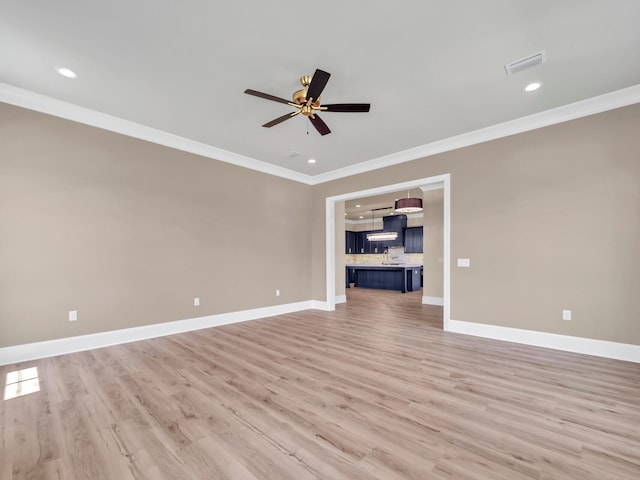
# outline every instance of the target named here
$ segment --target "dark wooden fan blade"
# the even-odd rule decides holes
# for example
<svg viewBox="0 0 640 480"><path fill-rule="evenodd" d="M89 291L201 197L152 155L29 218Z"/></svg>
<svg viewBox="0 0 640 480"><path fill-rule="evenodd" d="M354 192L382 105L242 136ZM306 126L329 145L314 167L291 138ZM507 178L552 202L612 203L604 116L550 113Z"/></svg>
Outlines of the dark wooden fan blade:
<svg viewBox="0 0 640 480"><path fill-rule="evenodd" d="M261 126L268 128L269 128L285 121L292 117L297 115L300 112L296 111L298 112L292 112L277 118Z"/></svg>
<svg viewBox="0 0 640 480"><path fill-rule="evenodd" d="M291 104L294 103L290 101L285 99L268 94L250 89L246 89L244 93L258 97L270 100L281 103L287 104Z"/></svg>
<svg viewBox="0 0 640 480"><path fill-rule="evenodd" d="M315 113L314 117L309 117L309 118L311 122L320 134L324 136L325 135L331 133L330 129L329 128L323 120L316 114Z"/></svg>
<svg viewBox="0 0 640 480"><path fill-rule="evenodd" d="M370 104L358 103L353 103L351 104L332 104L322 105L322 107L326 107L326 111L335 112L370 112Z"/></svg>
<svg viewBox="0 0 640 480"><path fill-rule="evenodd" d="M308 89L306 98L307 100L311 99L316 100L319 98L329 79L331 74L317 68L312 78Z"/></svg>

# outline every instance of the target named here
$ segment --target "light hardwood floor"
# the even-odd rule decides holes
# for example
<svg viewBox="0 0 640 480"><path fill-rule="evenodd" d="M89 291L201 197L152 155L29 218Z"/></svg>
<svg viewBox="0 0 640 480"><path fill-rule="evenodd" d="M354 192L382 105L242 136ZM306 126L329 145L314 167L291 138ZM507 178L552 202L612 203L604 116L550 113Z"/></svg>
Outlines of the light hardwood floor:
<svg viewBox="0 0 640 480"><path fill-rule="evenodd" d="M442 332L440 307L420 305L420 294L349 289L349 303L338 306L336 312L304 312L2 367L2 379L11 371L37 366L41 391L0 403L0 479L207 479L262 480L539 479L611 480L640 478L640 365Z"/></svg>

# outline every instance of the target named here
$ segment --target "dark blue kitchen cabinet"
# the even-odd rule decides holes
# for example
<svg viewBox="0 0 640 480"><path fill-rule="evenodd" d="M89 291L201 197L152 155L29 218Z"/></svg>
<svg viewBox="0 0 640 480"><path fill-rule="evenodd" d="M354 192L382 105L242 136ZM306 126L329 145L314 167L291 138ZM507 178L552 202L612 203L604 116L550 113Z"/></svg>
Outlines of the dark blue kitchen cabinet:
<svg viewBox="0 0 640 480"><path fill-rule="evenodd" d="M404 239L405 253L423 253L423 227L412 227L404 229Z"/></svg>
<svg viewBox="0 0 640 480"><path fill-rule="evenodd" d="M380 254L384 253L385 249L385 242L381 241L370 241L366 238L368 233L374 233L379 231L371 230L373 231L364 232L364 237L365 253L374 254Z"/></svg>
<svg viewBox="0 0 640 480"><path fill-rule="evenodd" d="M369 252L365 252L365 243L366 239L365 232L355 232L355 237L356 253L363 254Z"/></svg>
<svg viewBox="0 0 640 480"><path fill-rule="evenodd" d="M391 246L403 246L405 239L405 234L407 217L403 215L384 217L384 228L381 230L371 230L360 232L345 231L345 254L382 254ZM373 241L369 241L366 236L370 233L379 233L383 231L388 232L397 232L398 236L396 240ZM421 237L420 239L420 249L421 247Z"/></svg>
<svg viewBox="0 0 640 480"><path fill-rule="evenodd" d="M407 282L407 291L419 291L422 287L423 271L423 267L419 266L415 266L406 270Z"/></svg>
<svg viewBox="0 0 640 480"><path fill-rule="evenodd" d="M349 231L345 231L345 253L348 254L352 254L361 253L356 248L356 232Z"/></svg>
<svg viewBox="0 0 640 480"><path fill-rule="evenodd" d="M386 232L397 232L398 236L395 240L387 240L383 242L380 242L382 247L399 246L404 246L404 232L406 228L407 224L407 215L391 215L383 218L383 230Z"/></svg>
<svg viewBox="0 0 640 480"><path fill-rule="evenodd" d="M354 234L353 239L353 249L351 253L362 254L375 254L377 253L382 254L386 249L382 242L378 241L369 241L367 238L367 234L375 232L376 231L365 231L361 232L349 232ZM347 253L349 253L348 246L347 248Z"/></svg>
<svg viewBox="0 0 640 480"><path fill-rule="evenodd" d="M356 282L356 286L360 287L376 289L397 290L404 290L404 282L403 275L405 275L405 271L401 269L395 270L365 269L357 271Z"/></svg>
<svg viewBox="0 0 640 480"><path fill-rule="evenodd" d="M359 238L356 239L357 244L357 248L360 253L369 254L383 253L384 251L383 242L375 241L369 241L367 238L367 234L377 232L374 230L369 231L359 232Z"/></svg>
<svg viewBox="0 0 640 480"><path fill-rule="evenodd" d="M373 253L372 248L371 242L368 241L366 237L367 232L356 232L346 231L346 247L345 249L347 254L364 254Z"/></svg>
<svg viewBox="0 0 640 480"><path fill-rule="evenodd" d="M410 291L417 291L421 289L422 267L418 265L407 266L405 265L346 265L346 288L351 288L352 282L356 288L369 288L393 290L399 290L403 293Z"/></svg>
<svg viewBox="0 0 640 480"><path fill-rule="evenodd" d="M406 226L407 219L406 215L395 215L383 218L383 229L358 232L360 236L356 236L356 252L367 254L382 254L391 246L402 246L404 242L404 230ZM378 233L383 232L397 232L398 236L395 240L371 241L367 240L367 234L372 233Z"/></svg>

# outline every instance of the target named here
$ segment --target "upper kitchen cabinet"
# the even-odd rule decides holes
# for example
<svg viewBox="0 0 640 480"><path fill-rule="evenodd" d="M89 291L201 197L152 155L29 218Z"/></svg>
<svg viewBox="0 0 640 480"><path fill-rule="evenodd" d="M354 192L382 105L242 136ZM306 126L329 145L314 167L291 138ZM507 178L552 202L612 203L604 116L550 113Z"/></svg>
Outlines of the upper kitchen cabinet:
<svg viewBox="0 0 640 480"><path fill-rule="evenodd" d="M365 253L371 253L365 250L370 246L368 245L366 238L366 232L356 232L355 235L355 239L356 253L364 254Z"/></svg>
<svg viewBox="0 0 640 480"><path fill-rule="evenodd" d="M404 228L404 239L405 253L423 253L423 226L419 227Z"/></svg>
<svg viewBox="0 0 640 480"><path fill-rule="evenodd" d="M366 232L358 232L346 231L345 246L345 254L365 254L372 253L370 244L366 238Z"/></svg>
<svg viewBox="0 0 640 480"><path fill-rule="evenodd" d="M356 254L361 252L356 249L356 232L346 231L345 244L345 254Z"/></svg>
<svg viewBox="0 0 640 480"><path fill-rule="evenodd" d="M383 229L379 230L372 230L359 232L345 231L345 254L381 254L385 252L387 247L398 246L403 246L405 241L404 234L407 223L407 219L406 215L396 215L383 218ZM368 241L366 234L384 232L396 232L398 237L394 240Z"/></svg>
<svg viewBox="0 0 640 480"><path fill-rule="evenodd" d="M381 241L369 241L366 234L380 232L377 230L372 230L370 231L361 232L362 235L363 253L370 254L380 254L384 253L386 245L386 240L385 242Z"/></svg>
<svg viewBox="0 0 640 480"><path fill-rule="evenodd" d="M407 224L407 215L391 215L383 218L384 232L397 232L398 236L397 236L396 240L389 240L382 242L384 247L395 246L404 246L404 232L406 228Z"/></svg>

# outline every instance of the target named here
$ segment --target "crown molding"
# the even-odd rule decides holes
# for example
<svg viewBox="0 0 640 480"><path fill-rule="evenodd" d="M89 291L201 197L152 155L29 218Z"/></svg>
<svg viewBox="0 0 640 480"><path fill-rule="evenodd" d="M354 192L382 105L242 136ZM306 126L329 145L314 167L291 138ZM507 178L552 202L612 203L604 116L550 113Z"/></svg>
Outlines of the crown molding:
<svg viewBox="0 0 640 480"><path fill-rule="evenodd" d="M109 115L0 82L0 102L6 103L103 129L253 170L310 185L315 185L395 165L481 143L572 120L640 102L640 84L577 102L423 145L314 176L304 174L232 152Z"/></svg>
<svg viewBox="0 0 640 480"><path fill-rule="evenodd" d="M367 218L356 220L345 219L344 223L347 225L371 224L382 224L383 222L382 218L380 217L379 217L372 220L371 218Z"/></svg>
<svg viewBox="0 0 640 480"><path fill-rule="evenodd" d="M238 154L133 122L30 91L0 82L0 102L6 103L88 125L179 150L272 175L307 184L312 184L312 177L301 173Z"/></svg>
<svg viewBox="0 0 640 480"><path fill-rule="evenodd" d="M466 133L409 149L321 174L312 177L312 185L323 183L391 166L493 140L529 131L634 104L640 102L640 84L577 102Z"/></svg>
<svg viewBox="0 0 640 480"><path fill-rule="evenodd" d="M370 223L372 222L371 218L367 218L356 220L352 220L345 218L345 225L352 225ZM423 218L424 214L421 212L419 213L405 214L407 217L407 219L414 218ZM384 217L393 216L398 215L394 213L395 214L386 214L381 217L377 217L374 219L375 223L382 223ZM434 189L443 189L441 186ZM362 211L365 213L367 211ZM430 190L432 189L427 189Z"/></svg>

